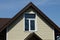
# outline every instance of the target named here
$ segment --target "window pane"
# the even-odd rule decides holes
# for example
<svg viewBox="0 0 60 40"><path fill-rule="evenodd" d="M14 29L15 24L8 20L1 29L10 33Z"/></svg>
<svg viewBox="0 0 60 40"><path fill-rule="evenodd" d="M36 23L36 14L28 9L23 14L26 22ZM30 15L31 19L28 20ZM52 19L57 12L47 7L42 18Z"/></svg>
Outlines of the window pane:
<svg viewBox="0 0 60 40"><path fill-rule="evenodd" d="M60 40L60 34L58 37L57 35L57 40Z"/></svg>
<svg viewBox="0 0 60 40"><path fill-rule="evenodd" d="M29 29L29 20L26 20L25 18L25 31L28 31Z"/></svg>
<svg viewBox="0 0 60 40"><path fill-rule="evenodd" d="M34 30L35 30L35 20L30 20L30 24L31 28L29 29Z"/></svg>
<svg viewBox="0 0 60 40"><path fill-rule="evenodd" d="M25 18L35 18L35 14L25 14Z"/></svg>

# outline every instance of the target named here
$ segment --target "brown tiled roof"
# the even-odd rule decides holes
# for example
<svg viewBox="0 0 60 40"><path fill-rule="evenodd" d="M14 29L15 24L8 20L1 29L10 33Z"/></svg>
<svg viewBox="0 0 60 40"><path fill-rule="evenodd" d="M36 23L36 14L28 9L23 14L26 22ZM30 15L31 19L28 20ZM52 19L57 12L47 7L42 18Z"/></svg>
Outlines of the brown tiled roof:
<svg viewBox="0 0 60 40"><path fill-rule="evenodd" d="M0 28L4 27L2 26L4 25L11 19L9 18L0 18Z"/></svg>
<svg viewBox="0 0 60 40"><path fill-rule="evenodd" d="M53 22L51 21L53 20L51 20L40 10L31 2L19 12L9 21L5 24L4 23L1 29L0 27L0 32L10 25L12 23L17 19L27 10L31 7L43 18L51 25L53 25L50 27L52 27L60 32L60 30L58 26Z"/></svg>

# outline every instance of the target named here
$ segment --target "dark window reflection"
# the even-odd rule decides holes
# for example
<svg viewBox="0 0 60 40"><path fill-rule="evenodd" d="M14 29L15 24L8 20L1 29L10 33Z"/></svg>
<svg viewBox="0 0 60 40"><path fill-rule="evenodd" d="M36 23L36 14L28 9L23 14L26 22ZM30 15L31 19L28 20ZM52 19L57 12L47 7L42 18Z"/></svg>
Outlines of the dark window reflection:
<svg viewBox="0 0 60 40"><path fill-rule="evenodd" d="M31 30L35 30L35 20L31 20L30 22L31 28Z"/></svg>

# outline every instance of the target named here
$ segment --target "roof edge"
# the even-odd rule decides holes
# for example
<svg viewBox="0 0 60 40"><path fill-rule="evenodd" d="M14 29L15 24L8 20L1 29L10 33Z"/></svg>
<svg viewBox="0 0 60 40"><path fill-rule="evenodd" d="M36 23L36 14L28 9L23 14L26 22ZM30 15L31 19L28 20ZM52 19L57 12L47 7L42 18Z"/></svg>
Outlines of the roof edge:
<svg viewBox="0 0 60 40"><path fill-rule="evenodd" d="M42 18L45 18L47 21L48 22L56 29L60 32L60 30L58 26L51 20L40 10L31 2L26 6L14 16L11 20L0 29L0 32L3 30L13 22L22 14L30 7L32 6L37 12L39 12L40 15L44 17Z"/></svg>

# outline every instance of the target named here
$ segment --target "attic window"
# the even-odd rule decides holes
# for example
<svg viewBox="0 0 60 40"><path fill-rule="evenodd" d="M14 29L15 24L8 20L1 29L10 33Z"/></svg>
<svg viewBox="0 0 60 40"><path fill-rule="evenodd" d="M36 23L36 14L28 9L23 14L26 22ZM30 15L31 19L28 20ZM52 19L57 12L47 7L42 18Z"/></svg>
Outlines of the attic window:
<svg viewBox="0 0 60 40"><path fill-rule="evenodd" d="M35 23L35 19L36 15L34 14L25 14L25 31L35 31L36 29Z"/></svg>

